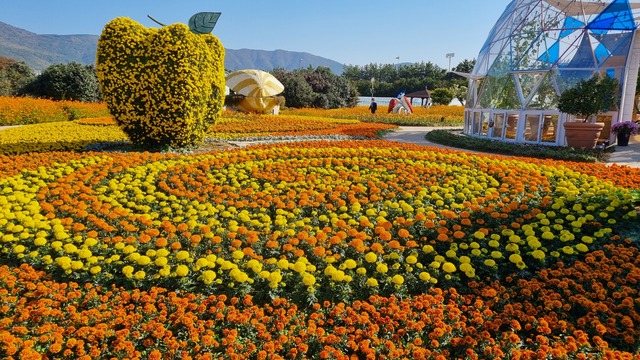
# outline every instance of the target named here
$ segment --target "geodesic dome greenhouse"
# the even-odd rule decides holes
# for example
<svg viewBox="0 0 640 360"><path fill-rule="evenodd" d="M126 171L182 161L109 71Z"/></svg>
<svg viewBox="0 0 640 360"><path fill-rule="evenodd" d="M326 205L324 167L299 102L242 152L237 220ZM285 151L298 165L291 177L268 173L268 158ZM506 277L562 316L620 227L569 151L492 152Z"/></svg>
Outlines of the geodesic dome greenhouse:
<svg viewBox="0 0 640 360"><path fill-rule="evenodd" d="M574 120L569 115L557 111L558 100L562 92L595 75L614 77L619 81L619 105L606 114L599 115L597 121L606 123L600 139L604 144L613 139L608 129L611 123L631 119L640 57L640 40L636 35L637 19L640 15L640 2L625 0L606 1L602 0L514 0L509 4L492 29L478 56L472 73L463 75L469 78L469 91L465 107L464 132L469 135L516 142L535 143L550 145L566 145L562 122Z"/></svg>

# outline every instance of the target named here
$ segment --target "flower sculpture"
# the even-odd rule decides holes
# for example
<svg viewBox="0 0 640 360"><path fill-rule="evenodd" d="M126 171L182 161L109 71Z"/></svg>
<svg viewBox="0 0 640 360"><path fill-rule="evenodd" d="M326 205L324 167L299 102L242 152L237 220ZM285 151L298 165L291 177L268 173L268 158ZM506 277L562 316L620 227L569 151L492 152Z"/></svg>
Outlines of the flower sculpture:
<svg viewBox="0 0 640 360"><path fill-rule="evenodd" d="M194 34L185 24L174 24L157 29L144 27L131 19L117 17L106 25L98 41L97 58L97 72L102 94L114 119L135 145L161 147L181 147L200 143L203 139L207 129L215 120L223 105L225 84L224 73L224 49L218 38L210 34Z"/></svg>

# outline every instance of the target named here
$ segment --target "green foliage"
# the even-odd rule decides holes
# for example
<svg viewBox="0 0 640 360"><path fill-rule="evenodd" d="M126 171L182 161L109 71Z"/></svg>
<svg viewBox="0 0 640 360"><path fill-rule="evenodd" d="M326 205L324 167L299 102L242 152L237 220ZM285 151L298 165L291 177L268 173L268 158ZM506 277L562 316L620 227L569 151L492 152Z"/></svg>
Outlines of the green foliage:
<svg viewBox="0 0 640 360"><path fill-rule="evenodd" d="M283 69L276 69L271 73L284 85L285 89L282 95L285 97L287 107L298 108L316 108L333 109L345 107L352 107L357 105L359 93L349 80L344 77L335 75L328 67L318 67L314 69L310 67L306 69L298 69L291 71L287 71Z"/></svg>
<svg viewBox="0 0 640 360"><path fill-rule="evenodd" d="M430 62L420 62L420 63L396 65L394 64L371 64L363 66L349 65L344 66L343 76L354 83L359 93L362 94L371 95L371 79L374 78L374 88L375 92L372 96L380 96L393 97L403 90L407 93L413 92L425 89L446 88L452 87L457 84L460 87L467 86L467 79L451 73ZM475 60L464 60L453 69L464 72L471 72L475 64Z"/></svg>
<svg viewBox="0 0 640 360"><path fill-rule="evenodd" d="M313 89L306 81L303 75L299 72L288 72L283 69L275 69L272 73L283 85L285 89L281 95L285 97L287 107L298 108L308 108L313 107L314 93Z"/></svg>
<svg viewBox="0 0 640 360"><path fill-rule="evenodd" d="M450 88L453 93L455 99L456 98L461 102L459 103L465 104L468 91L468 89L466 85L452 84L454 85Z"/></svg>
<svg viewBox="0 0 640 360"><path fill-rule="evenodd" d="M185 24L175 24L157 29L144 27L131 19L117 18L107 24L99 38L97 56L97 72L104 98L114 119L135 145L152 148L183 147L202 143L209 126L215 123L224 103L224 49L218 38L210 34L193 34Z"/></svg>
<svg viewBox="0 0 640 360"><path fill-rule="evenodd" d="M100 101L100 95L98 82L94 67L91 65L84 65L74 62L66 64L61 64L51 65L21 90L20 95L25 95L56 100L74 100L88 102L96 102Z"/></svg>
<svg viewBox="0 0 640 360"><path fill-rule="evenodd" d="M529 144L506 143L502 141L478 138L461 135L460 131L455 132L448 130L433 130L425 136L426 140L439 144L465 149L500 154L519 156L526 156L536 158L545 158L570 161L587 162L591 162L606 161L608 154L607 150L591 149L578 149L566 147L548 146Z"/></svg>
<svg viewBox="0 0 640 360"><path fill-rule="evenodd" d="M19 94L20 89L33 80L35 76L34 71L24 62L18 62L4 57L5 61L0 62L0 96L7 96Z"/></svg>
<svg viewBox="0 0 640 360"><path fill-rule="evenodd" d="M430 92L431 99L433 103L434 104L447 105L452 101L455 96L455 95L454 91L448 88L438 88Z"/></svg>
<svg viewBox="0 0 640 360"><path fill-rule="evenodd" d="M618 81L614 78L604 77L600 79L597 75L588 80L582 80L575 86L564 91L559 98L558 109L562 112L582 118L585 122L594 115L606 112L615 107L617 100Z"/></svg>

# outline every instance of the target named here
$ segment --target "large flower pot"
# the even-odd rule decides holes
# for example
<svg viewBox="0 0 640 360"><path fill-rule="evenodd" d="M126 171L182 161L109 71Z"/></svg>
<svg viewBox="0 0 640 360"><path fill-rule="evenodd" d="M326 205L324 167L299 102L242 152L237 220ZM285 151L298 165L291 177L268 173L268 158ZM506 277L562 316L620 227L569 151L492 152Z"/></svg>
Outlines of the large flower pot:
<svg viewBox="0 0 640 360"><path fill-rule="evenodd" d="M618 132L617 135L617 145L620 146L628 146L631 134L626 132Z"/></svg>
<svg viewBox="0 0 640 360"><path fill-rule="evenodd" d="M565 122L564 125L567 146L575 148L583 148L592 149L596 147L597 141L605 124L603 123L594 123L572 122Z"/></svg>

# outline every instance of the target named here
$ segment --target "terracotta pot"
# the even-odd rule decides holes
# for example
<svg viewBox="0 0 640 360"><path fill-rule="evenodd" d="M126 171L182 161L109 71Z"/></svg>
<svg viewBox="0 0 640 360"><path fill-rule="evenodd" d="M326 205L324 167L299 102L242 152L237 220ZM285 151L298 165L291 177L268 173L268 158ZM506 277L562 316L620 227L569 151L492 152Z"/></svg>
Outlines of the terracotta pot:
<svg viewBox="0 0 640 360"><path fill-rule="evenodd" d="M583 148L592 149L596 147L597 141L605 124L603 123L594 123L572 122L565 122L564 124L567 146L577 148Z"/></svg>

